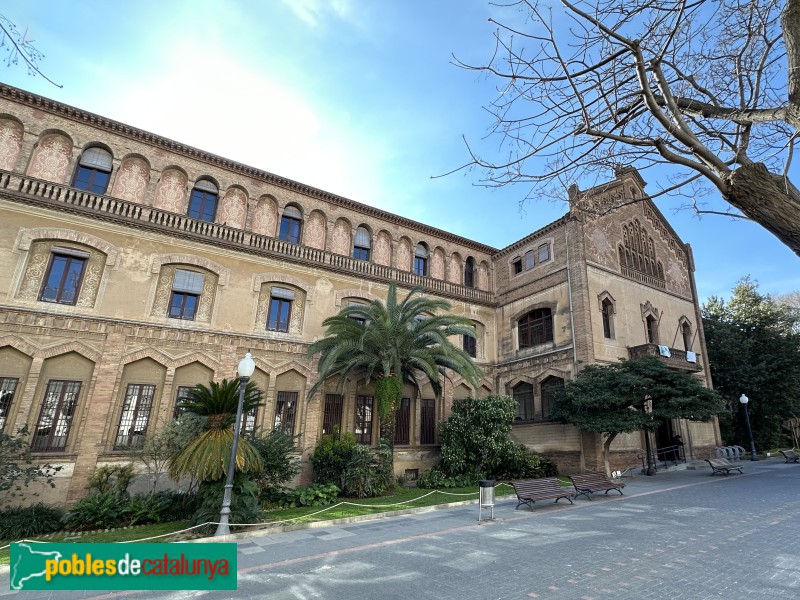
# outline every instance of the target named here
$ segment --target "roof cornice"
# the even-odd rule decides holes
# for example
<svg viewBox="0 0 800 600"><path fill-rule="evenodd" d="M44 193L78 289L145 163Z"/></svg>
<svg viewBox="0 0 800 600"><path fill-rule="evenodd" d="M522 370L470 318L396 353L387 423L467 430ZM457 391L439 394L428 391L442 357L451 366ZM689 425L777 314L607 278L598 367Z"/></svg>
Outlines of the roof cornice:
<svg viewBox="0 0 800 600"><path fill-rule="evenodd" d="M87 123L102 129L219 167L289 190L352 210L433 236L491 255L497 252L495 248L419 222L280 176L199 149L105 117L5 84L0 84L0 96L4 98L77 121Z"/></svg>

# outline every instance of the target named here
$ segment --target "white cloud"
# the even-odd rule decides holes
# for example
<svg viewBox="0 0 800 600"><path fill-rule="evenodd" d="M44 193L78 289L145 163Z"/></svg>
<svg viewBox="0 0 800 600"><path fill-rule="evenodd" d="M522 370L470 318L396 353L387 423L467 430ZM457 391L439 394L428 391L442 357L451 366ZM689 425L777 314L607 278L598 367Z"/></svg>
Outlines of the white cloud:
<svg viewBox="0 0 800 600"><path fill-rule="evenodd" d="M356 15L352 9L352 4L350 0L282 0L285 5L290 8L295 15L310 26L315 27L319 25L321 21L327 19L330 15L348 22Z"/></svg>

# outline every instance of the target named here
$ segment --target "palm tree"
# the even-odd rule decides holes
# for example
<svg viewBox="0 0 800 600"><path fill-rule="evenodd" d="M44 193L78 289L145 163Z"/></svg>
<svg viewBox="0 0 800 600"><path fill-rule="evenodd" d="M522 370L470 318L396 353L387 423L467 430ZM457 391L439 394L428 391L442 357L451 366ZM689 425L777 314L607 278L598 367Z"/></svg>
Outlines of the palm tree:
<svg viewBox="0 0 800 600"><path fill-rule="evenodd" d="M199 481L216 481L226 475L233 440L234 424L239 398L240 380L237 378L230 381L223 379L221 383L211 382L209 387L199 384L192 389L180 407L191 413L207 417L203 432L184 448L171 458L169 468L170 476L176 480L185 475ZM237 449L236 469L241 471L258 472L263 469L263 463L259 453L246 439L240 438ZM260 406L261 392L251 380L246 386L242 415Z"/></svg>
<svg viewBox="0 0 800 600"><path fill-rule="evenodd" d="M459 374L472 384L477 384L482 374L469 355L448 340L449 336L460 335L477 336L469 319L448 314L435 315L439 311L448 311L451 307L447 301L420 296L421 288L413 288L401 302L397 302L396 282L390 282L386 303L376 300L367 306L353 305L343 308L337 315L327 318L323 323L327 328L325 337L312 344L309 349L309 357L320 354L318 369L320 377L308 392L310 398L327 379L338 376L341 387L350 376L364 376L367 383L376 380L375 394L382 438L392 446L394 439L394 414L405 383L410 383L420 390L420 375L429 381L436 396L441 396L442 380L449 370Z"/></svg>

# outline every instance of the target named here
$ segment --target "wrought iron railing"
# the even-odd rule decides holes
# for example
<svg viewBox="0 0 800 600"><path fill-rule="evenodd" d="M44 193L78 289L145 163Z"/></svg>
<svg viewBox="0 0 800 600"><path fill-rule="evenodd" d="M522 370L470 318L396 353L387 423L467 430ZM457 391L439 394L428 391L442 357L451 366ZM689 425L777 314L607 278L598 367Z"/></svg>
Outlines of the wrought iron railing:
<svg viewBox="0 0 800 600"><path fill-rule="evenodd" d="M664 356L661 352L658 344L645 344L628 348L630 358L634 359L644 356L656 356L669 365L678 368L695 371L699 371L703 369L700 359L700 355L695 353L694 356L696 362L688 361L686 351L673 348L669 348L669 356Z"/></svg>

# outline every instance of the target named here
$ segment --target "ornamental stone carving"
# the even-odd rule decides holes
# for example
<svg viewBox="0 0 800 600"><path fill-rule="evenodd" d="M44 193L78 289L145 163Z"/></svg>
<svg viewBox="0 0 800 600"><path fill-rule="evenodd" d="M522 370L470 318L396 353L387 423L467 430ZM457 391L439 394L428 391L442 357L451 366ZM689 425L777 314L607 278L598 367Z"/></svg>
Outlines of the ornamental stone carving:
<svg viewBox="0 0 800 600"><path fill-rule="evenodd" d="M124 160L118 171L111 194L118 198L141 204L145 203L145 198L150 176L150 171L149 167L145 161L139 158L131 157Z"/></svg>
<svg viewBox="0 0 800 600"><path fill-rule="evenodd" d="M453 254L449 260L449 267L447 275L447 279L449 282L458 284L461 283L462 269L462 265L460 257L458 254Z"/></svg>
<svg viewBox="0 0 800 600"><path fill-rule="evenodd" d="M219 214L218 222L228 226L243 229L244 227L247 209L247 196L244 191L238 188L230 188L226 193L222 201L222 208Z"/></svg>
<svg viewBox="0 0 800 600"><path fill-rule="evenodd" d="M482 261L478 267L477 276L477 286L479 290L488 291L489 289L489 273L487 264Z"/></svg>
<svg viewBox="0 0 800 600"><path fill-rule="evenodd" d="M305 228L305 233L303 236L303 244L312 248L321 249L325 249L325 233L326 229L325 222L325 218L319 212L314 212L308 217Z"/></svg>
<svg viewBox="0 0 800 600"><path fill-rule="evenodd" d="M52 134L43 138L35 149L28 172L30 176L62 184L66 182L68 169L72 158L72 143L64 136L60 134Z"/></svg>
<svg viewBox="0 0 800 600"><path fill-rule="evenodd" d="M391 266L391 239L388 234L384 232L380 232L375 240L374 257L374 263L385 266Z"/></svg>
<svg viewBox="0 0 800 600"><path fill-rule="evenodd" d="M47 267L52 243L34 243L29 253L28 262L17 297L22 300L35 301L38 297L39 292L41 288L45 271Z"/></svg>
<svg viewBox="0 0 800 600"><path fill-rule="evenodd" d="M275 202L269 198L263 198L258 200L253 218L252 231L255 233L272 237L275 237L277 220L277 207Z"/></svg>
<svg viewBox="0 0 800 600"><path fill-rule="evenodd" d="M430 273L433 278L437 279L444 280L445 261L443 251L438 248L434 252L432 258L431 265L431 269Z"/></svg>
<svg viewBox="0 0 800 600"><path fill-rule="evenodd" d="M291 312L289 320L289 334L300 336L302 333L302 323L307 296L305 291L295 286L288 286L283 282L270 281L262 284L260 288L256 314L256 322L254 331L258 333L262 333L266 331L271 295L271 288L276 285L279 287L290 288L295 293L295 297L292 301ZM277 332L268 332L272 334Z"/></svg>
<svg viewBox="0 0 800 600"><path fill-rule="evenodd" d="M185 212L185 202L188 179L183 173L176 169L168 169L163 172L156 189L154 204L155 208L177 213L181 213Z"/></svg>
<svg viewBox="0 0 800 600"><path fill-rule="evenodd" d="M405 271L411 271L411 249L409 241L405 238L400 240L397 250L397 263L396 268Z"/></svg>
<svg viewBox="0 0 800 600"><path fill-rule="evenodd" d="M2 119L0 122L0 168L10 171L14 169L22 146L23 134L23 130L22 125L9 119Z"/></svg>
<svg viewBox="0 0 800 600"><path fill-rule="evenodd" d="M351 227L345 222L340 220L335 224L332 235L332 245L331 252L342 255L350 255L351 249Z"/></svg>
<svg viewBox="0 0 800 600"><path fill-rule="evenodd" d="M180 264L170 264L161 266L151 315L155 317L167 318L175 273L177 269L186 267ZM212 315L215 294L220 278L215 274L206 270L202 270L193 266L187 270L201 272L204 276L203 288L199 299L195 318L196 322L210 322Z"/></svg>

